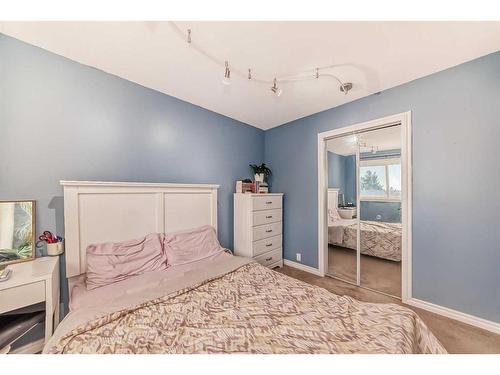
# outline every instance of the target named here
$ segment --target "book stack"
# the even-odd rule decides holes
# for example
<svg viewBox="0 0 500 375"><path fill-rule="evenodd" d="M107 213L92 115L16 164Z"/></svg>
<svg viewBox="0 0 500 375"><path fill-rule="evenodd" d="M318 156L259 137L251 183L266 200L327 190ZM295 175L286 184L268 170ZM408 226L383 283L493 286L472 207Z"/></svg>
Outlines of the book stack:
<svg viewBox="0 0 500 375"><path fill-rule="evenodd" d="M267 183L265 182L261 182L263 183L260 183L258 188L257 191L259 193L269 193L269 188Z"/></svg>
<svg viewBox="0 0 500 375"><path fill-rule="evenodd" d="M240 181L236 181L236 193L268 193L269 191L268 184L264 182L253 181L249 180L238 180Z"/></svg>
<svg viewBox="0 0 500 375"><path fill-rule="evenodd" d="M236 181L236 193L242 193L253 192L253 182L249 180L238 180L240 181Z"/></svg>

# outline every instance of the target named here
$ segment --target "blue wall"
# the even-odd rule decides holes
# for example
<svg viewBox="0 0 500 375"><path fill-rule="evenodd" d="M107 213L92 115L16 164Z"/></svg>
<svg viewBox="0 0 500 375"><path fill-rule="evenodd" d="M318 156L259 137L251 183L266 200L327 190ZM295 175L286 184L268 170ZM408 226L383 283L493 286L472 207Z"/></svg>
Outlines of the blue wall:
<svg viewBox="0 0 500 375"><path fill-rule="evenodd" d="M344 156L331 152L327 152L328 166L328 188L338 188L340 193L345 193L345 189L344 182L345 184Z"/></svg>
<svg viewBox="0 0 500 375"><path fill-rule="evenodd" d="M231 248L233 240L233 194L235 179L252 176L248 163L261 163L264 155L264 132L258 129L98 70L80 64L0 34L0 199L37 199L37 231L51 230L63 235L62 190L58 180L87 180L210 183L220 184L218 213L219 235L222 245Z"/></svg>
<svg viewBox="0 0 500 375"><path fill-rule="evenodd" d="M353 155L345 158L345 180L346 192L345 201L346 203L350 202L356 205L357 198L356 183L356 157L357 156Z"/></svg>
<svg viewBox="0 0 500 375"><path fill-rule="evenodd" d="M336 154L336 153L328 151L328 187L340 189L338 193L344 194L344 198L345 202L352 202L356 203L356 155L351 155L345 156Z"/></svg>
<svg viewBox="0 0 500 375"><path fill-rule="evenodd" d="M401 202L390 202L368 201L361 201L360 208L360 216L361 220L377 221L395 223L401 223Z"/></svg>
<svg viewBox="0 0 500 375"><path fill-rule="evenodd" d="M500 125L500 51L481 58L382 92L290 123L267 131L265 135L265 161L273 167L273 190L285 192L284 227L285 258L295 260L295 252L301 252L303 263L317 268L317 133L332 129L411 110L413 127L413 293L414 297L491 320L500 322L500 244L500 200L495 198L500 190Z"/></svg>
<svg viewBox="0 0 500 375"><path fill-rule="evenodd" d="M327 155L328 157L328 187L333 188L340 188L339 193L344 194L345 202L356 202L356 179L355 181L356 168L355 155L344 156L328 151Z"/></svg>

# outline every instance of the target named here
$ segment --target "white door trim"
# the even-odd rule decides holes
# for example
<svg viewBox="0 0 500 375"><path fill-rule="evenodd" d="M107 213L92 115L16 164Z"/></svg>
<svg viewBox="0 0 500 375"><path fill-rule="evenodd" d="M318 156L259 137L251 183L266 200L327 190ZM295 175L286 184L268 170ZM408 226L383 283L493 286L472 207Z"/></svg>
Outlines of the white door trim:
<svg viewBox="0 0 500 375"><path fill-rule="evenodd" d="M318 276L324 277L325 276L321 274L317 268L311 267L304 264L289 260L285 259L284 260L284 265L292 267Z"/></svg>
<svg viewBox="0 0 500 375"><path fill-rule="evenodd" d="M411 111L398 114L324 132L318 134L318 270L320 275L324 276L327 272L328 263L327 222L326 208L327 196L327 163L326 140L331 138L349 134L360 131L375 129L393 124L400 124L402 141L401 153L402 175L402 240L402 302L405 303L412 298L412 204L412 174L411 147L412 143L411 118Z"/></svg>

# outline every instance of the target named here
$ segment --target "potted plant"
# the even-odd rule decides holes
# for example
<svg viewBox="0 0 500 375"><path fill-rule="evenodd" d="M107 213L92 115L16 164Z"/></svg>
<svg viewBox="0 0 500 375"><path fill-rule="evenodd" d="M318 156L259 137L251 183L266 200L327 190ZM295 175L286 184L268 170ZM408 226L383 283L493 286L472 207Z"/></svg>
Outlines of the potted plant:
<svg viewBox="0 0 500 375"><path fill-rule="evenodd" d="M253 171L255 177L255 181L260 182L264 182L264 179L271 175L273 175L272 174L271 170L267 167L265 163L260 164L262 165L250 164L250 166Z"/></svg>

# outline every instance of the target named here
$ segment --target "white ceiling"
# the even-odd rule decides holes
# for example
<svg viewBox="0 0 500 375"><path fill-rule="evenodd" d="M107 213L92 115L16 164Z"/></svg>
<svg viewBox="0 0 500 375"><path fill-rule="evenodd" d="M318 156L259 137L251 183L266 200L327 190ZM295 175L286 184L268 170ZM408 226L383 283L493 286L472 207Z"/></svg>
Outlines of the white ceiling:
<svg viewBox="0 0 500 375"><path fill-rule="evenodd" d="M331 139L327 141L327 150L343 156L356 154L357 142L360 142L360 152L367 152L401 149L401 126L392 126L390 127L384 128L351 135L347 135Z"/></svg>
<svg viewBox="0 0 500 375"><path fill-rule="evenodd" d="M193 49L179 37L168 22L0 22L0 31L6 34L79 62L99 69L263 129L268 129L407 82L496 51L500 50L500 22L176 22L183 29L191 28L193 40L222 61L228 59L231 65L242 70L252 68L254 75L270 81L274 77L332 64L340 65L330 72L355 85L347 97L339 92L338 84L328 78L283 85L283 94L278 98L272 95L267 85L255 83L233 75L231 86L221 85L223 69Z"/></svg>

